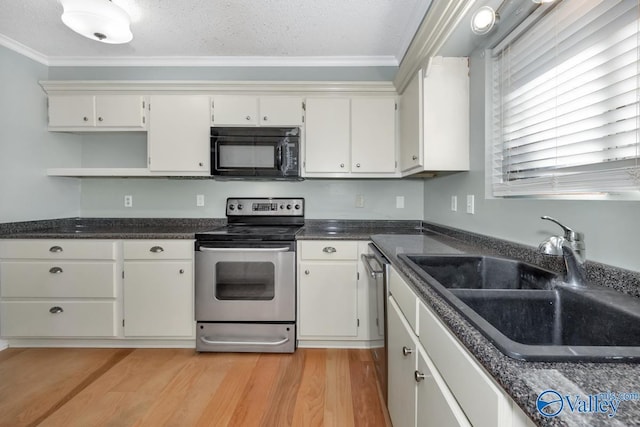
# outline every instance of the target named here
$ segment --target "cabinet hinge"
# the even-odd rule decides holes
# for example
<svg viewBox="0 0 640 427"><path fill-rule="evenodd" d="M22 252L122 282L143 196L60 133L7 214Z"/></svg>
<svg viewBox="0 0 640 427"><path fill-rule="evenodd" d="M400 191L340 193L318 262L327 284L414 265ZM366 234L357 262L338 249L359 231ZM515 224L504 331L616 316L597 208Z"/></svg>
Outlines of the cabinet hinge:
<svg viewBox="0 0 640 427"><path fill-rule="evenodd" d="M211 121L214 122L214 115L211 116Z"/></svg>
<svg viewBox="0 0 640 427"><path fill-rule="evenodd" d="M151 109L151 103L149 103L148 108L150 112Z"/></svg>
<svg viewBox="0 0 640 427"><path fill-rule="evenodd" d="M360 274L361 273L357 272L357 279L359 282L360 278Z"/></svg>
<svg viewBox="0 0 640 427"><path fill-rule="evenodd" d="M397 111L398 110L398 106L397 102L393 105L395 105L395 110Z"/></svg>
<svg viewBox="0 0 640 427"><path fill-rule="evenodd" d="M146 105L145 101L143 99L142 104L143 111L145 109Z"/></svg>
<svg viewBox="0 0 640 427"><path fill-rule="evenodd" d="M151 165L151 159L152 158L148 157L148 164Z"/></svg>
<svg viewBox="0 0 640 427"><path fill-rule="evenodd" d="M122 271L122 276L123 280L125 277L125 273L126 272Z"/></svg>
<svg viewBox="0 0 640 427"><path fill-rule="evenodd" d="M125 319L123 319L122 321L122 325L124 328L125 324Z"/></svg>
<svg viewBox="0 0 640 427"><path fill-rule="evenodd" d="M379 318L376 318L376 326L379 326Z"/></svg>
<svg viewBox="0 0 640 427"><path fill-rule="evenodd" d="M306 110L306 104L303 100L302 104L302 108L305 112Z"/></svg>
<svg viewBox="0 0 640 427"><path fill-rule="evenodd" d="M360 325L360 321L361 320L357 319L357 327L361 326Z"/></svg>
<svg viewBox="0 0 640 427"><path fill-rule="evenodd" d="M306 122L305 121L305 117L303 115L302 117L302 123Z"/></svg>
<svg viewBox="0 0 640 427"><path fill-rule="evenodd" d="M144 115L142 118L142 123L145 124L146 122L146 118Z"/></svg>
<svg viewBox="0 0 640 427"><path fill-rule="evenodd" d="M398 163L399 162L395 161L395 166L396 170L398 167Z"/></svg>

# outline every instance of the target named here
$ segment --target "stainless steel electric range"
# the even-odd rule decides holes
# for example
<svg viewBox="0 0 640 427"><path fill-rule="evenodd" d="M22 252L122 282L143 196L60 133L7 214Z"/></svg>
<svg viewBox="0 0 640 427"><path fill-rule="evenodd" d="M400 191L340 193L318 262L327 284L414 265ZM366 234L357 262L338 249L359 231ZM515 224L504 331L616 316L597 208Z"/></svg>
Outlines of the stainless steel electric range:
<svg viewBox="0 0 640 427"><path fill-rule="evenodd" d="M195 314L197 323L196 350L204 352L295 352L295 281L296 275L295 234L304 224L304 198L228 198L226 205L227 226L207 232L196 234L195 255Z"/></svg>

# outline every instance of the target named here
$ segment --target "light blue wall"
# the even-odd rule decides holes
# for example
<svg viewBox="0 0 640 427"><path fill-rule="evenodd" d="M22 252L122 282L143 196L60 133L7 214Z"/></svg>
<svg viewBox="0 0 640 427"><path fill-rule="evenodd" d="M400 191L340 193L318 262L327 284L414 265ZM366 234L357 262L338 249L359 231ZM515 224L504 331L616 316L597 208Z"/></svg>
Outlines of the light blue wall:
<svg viewBox="0 0 640 427"><path fill-rule="evenodd" d="M308 180L300 182L260 181L229 181L131 178L123 179L86 179L82 183L82 217L224 217L226 197L304 197L306 201L306 217L312 219L381 219L420 220L423 216L423 181L414 179L336 180ZM133 195L133 208L123 208L123 195ZM205 195L205 207L196 207L196 194ZM396 196L405 196L405 207L401 209L396 208ZM364 196L364 208L356 208L356 199L359 195Z"/></svg>
<svg viewBox="0 0 640 427"><path fill-rule="evenodd" d="M220 80L255 81L392 81L398 67L51 67L49 71L49 79L54 80L201 80L216 81Z"/></svg>
<svg viewBox="0 0 640 427"><path fill-rule="evenodd" d="M59 161L79 161L80 152L73 138L68 138L47 132L46 127L47 120L46 97L37 81L48 78L47 67L12 51L0 45L0 222L9 222L75 216L80 213L80 182L75 179L55 179L45 176L45 169L54 165Z"/></svg>
<svg viewBox="0 0 640 427"><path fill-rule="evenodd" d="M633 270L640 271L640 252L638 248L640 241L640 201L594 201L515 199L491 199L485 197L485 89L484 59L477 50L471 57L471 97L470 101L471 131L471 171L424 181L424 220L535 246L547 236L560 233L560 228L550 223L539 219L542 214L552 216L574 229L585 233L588 259ZM472 215L465 213L466 194L475 194L476 213ZM452 212L450 208L452 194L458 196L458 212Z"/></svg>

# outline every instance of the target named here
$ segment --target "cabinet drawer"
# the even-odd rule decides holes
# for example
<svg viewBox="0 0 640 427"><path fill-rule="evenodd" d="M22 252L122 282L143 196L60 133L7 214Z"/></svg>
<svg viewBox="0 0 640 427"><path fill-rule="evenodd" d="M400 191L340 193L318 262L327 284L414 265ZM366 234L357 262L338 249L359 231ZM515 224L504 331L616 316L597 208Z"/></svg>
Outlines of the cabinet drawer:
<svg viewBox="0 0 640 427"><path fill-rule="evenodd" d="M301 258L308 260L358 260L358 243L355 241L305 241L300 242Z"/></svg>
<svg viewBox="0 0 640 427"><path fill-rule="evenodd" d="M420 340L431 359L473 426L482 427L493 427L503 425L510 409L510 402L504 394L467 351L451 334L448 330L421 301L419 307L419 320Z"/></svg>
<svg viewBox="0 0 640 427"><path fill-rule="evenodd" d="M111 337L116 335L116 307L115 302L92 302L60 301L53 300L49 301L23 302L0 302L0 313L1 335L5 337Z"/></svg>
<svg viewBox="0 0 640 427"><path fill-rule="evenodd" d="M135 241L124 241L124 259L150 260L159 259L185 259L189 260L193 259L194 247L194 242L191 240L143 240Z"/></svg>
<svg viewBox="0 0 640 427"><path fill-rule="evenodd" d="M391 267L390 280L390 293L396 301L398 305L414 332L418 335L417 320L417 297L397 272Z"/></svg>
<svg viewBox="0 0 640 427"><path fill-rule="evenodd" d="M19 258L30 259L79 259L110 260L116 259L116 242L112 241L90 240L56 239L11 240L10 240L0 240L0 258L5 259L15 259Z"/></svg>
<svg viewBox="0 0 640 427"><path fill-rule="evenodd" d="M116 294L116 264L112 262L66 262L0 262L0 296L4 298L35 297L39 298L60 297L78 298L95 297L114 298Z"/></svg>

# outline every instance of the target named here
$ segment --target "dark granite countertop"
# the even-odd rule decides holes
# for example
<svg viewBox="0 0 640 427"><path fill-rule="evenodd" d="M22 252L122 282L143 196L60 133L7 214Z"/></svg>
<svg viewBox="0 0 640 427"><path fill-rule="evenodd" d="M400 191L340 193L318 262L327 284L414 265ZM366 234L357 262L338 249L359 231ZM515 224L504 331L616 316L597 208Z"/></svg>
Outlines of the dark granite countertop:
<svg viewBox="0 0 640 427"><path fill-rule="evenodd" d="M23 239L58 239L62 238L85 239L193 239L196 232L207 231L226 225L226 219L156 218L66 218L60 219L0 224L0 238Z"/></svg>
<svg viewBox="0 0 640 427"><path fill-rule="evenodd" d="M493 246L458 239L434 231L427 227L423 235L373 235L372 239L425 304L431 308L452 332L532 420L540 426L623 426L640 425L640 400L621 401L614 418L601 414L570 412L567 408L556 418L546 418L539 414L536 408L536 399L541 392L551 389L573 396L579 395L586 400L591 395L610 392L619 393L640 393L640 364L620 363L549 363L520 361L507 357L500 351L421 278L412 271L397 255L404 253L427 253L432 254L467 253L508 256L494 242Z"/></svg>

